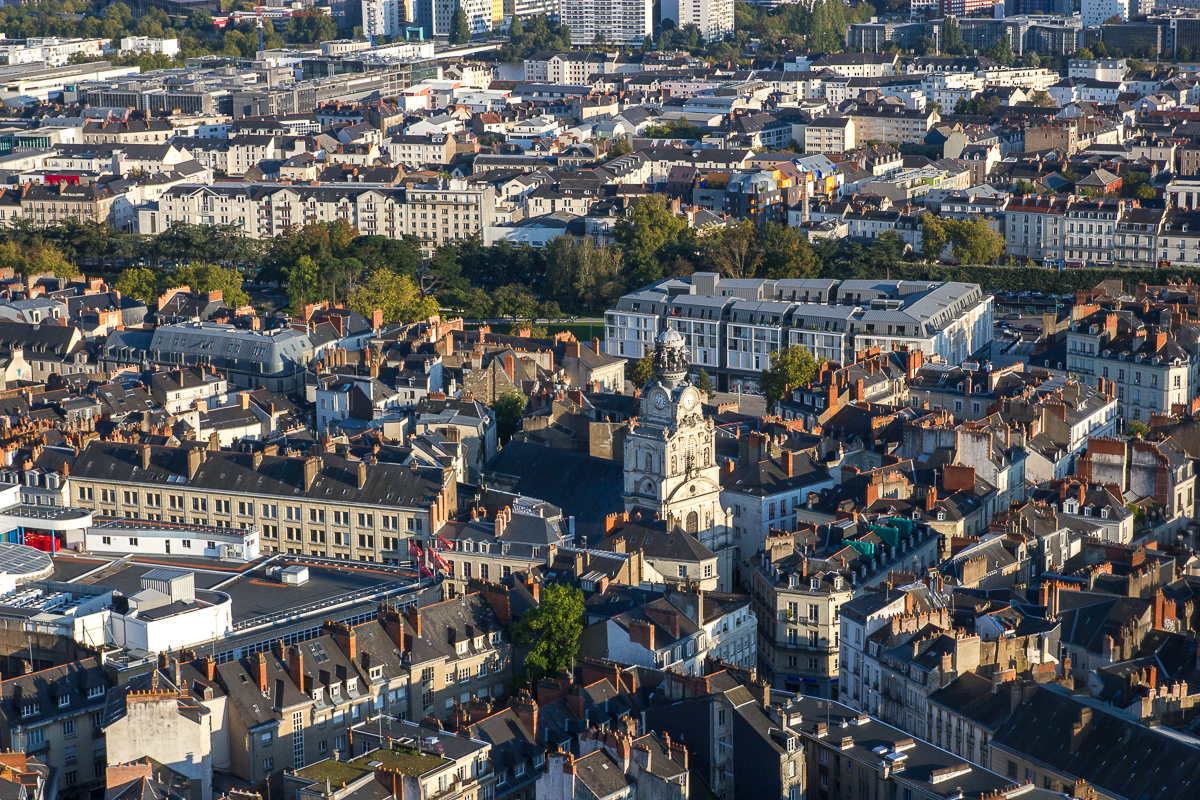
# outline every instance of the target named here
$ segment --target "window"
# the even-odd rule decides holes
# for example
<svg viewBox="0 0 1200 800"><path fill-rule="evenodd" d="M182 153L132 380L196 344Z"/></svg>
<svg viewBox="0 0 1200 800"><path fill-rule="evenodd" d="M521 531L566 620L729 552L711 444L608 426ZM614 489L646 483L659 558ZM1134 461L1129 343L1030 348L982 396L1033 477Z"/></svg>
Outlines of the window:
<svg viewBox="0 0 1200 800"><path fill-rule="evenodd" d="M263 772L271 772L273 769L273 758L265 758L263 762Z"/></svg>
<svg viewBox="0 0 1200 800"><path fill-rule="evenodd" d="M96 686L94 687L89 687L87 691L87 696L90 700L90 698L95 698L103 696L105 692L104 686Z"/></svg>
<svg viewBox="0 0 1200 800"><path fill-rule="evenodd" d="M67 708L70 704L70 696L65 694L58 697L57 703L59 708Z"/></svg>
<svg viewBox="0 0 1200 800"><path fill-rule="evenodd" d="M22 717L30 717L38 713L40 708L39 704L35 703L28 703L23 705L22 710Z"/></svg>
<svg viewBox="0 0 1200 800"><path fill-rule="evenodd" d="M75 736L75 720L67 720L62 723L63 734L64 738Z"/></svg>
<svg viewBox="0 0 1200 800"><path fill-rule="evenodd" d="M27 747L31 748L43 744L45 741L45 733L44 729L38 729L29 731L26 738L27 740Z"/></svg>

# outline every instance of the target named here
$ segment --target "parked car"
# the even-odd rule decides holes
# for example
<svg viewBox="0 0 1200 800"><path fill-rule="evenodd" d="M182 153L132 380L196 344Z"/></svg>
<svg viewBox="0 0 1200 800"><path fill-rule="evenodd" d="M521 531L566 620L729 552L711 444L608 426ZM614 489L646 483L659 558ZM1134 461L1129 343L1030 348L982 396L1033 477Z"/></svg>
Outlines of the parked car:
<svg viewBox="0 0 1200 800"><path fill-rule="evenodd" d="M1040 332L1042 328L1038 325L1032 324L1025 324L1022 329L1027 332Z"/></svg>
<svg viewBox="0 0 1200 800"><path fill-rule="evenodd" d="M1020 313L1009 313L1002 316L1001 319L1008 320L1016 320L1020 319Z"/></svg>

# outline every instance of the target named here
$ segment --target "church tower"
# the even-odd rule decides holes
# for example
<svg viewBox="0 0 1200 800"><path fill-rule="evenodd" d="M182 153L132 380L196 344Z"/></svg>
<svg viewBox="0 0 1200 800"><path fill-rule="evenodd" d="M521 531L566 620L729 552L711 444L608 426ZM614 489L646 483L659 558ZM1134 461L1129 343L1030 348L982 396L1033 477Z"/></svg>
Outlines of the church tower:
<svg viewBox="0 0 1200 800"><path fill-rule="evenodd" d="M726 513L720 506L720 469L715 458L715 431L711 420L703 417L701 392L688 381L689 360L684 341L678 332L668 329L657 335L653 357L654 376L641 390L639 417L624 444L624 502L627 510L640 509L645 513L656 513L671 526L678 525L714 552L728 547L729 527Z"/></svg>

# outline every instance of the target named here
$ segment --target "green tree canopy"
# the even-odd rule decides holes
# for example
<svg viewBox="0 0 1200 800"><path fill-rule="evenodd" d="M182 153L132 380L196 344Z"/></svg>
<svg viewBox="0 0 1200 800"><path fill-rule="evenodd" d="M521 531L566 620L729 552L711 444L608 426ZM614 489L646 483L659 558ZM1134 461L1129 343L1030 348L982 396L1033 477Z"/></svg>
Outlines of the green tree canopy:
<svg viewBox="0 0 1200 800"><path fill-rule="evenodd" d="M416 286L408 276L403 276L385 268L375 268L348 296L345 306L371 320L375 308L382 310L384 321L407 323L425 319L438 313L439 307L437 301L430 297L422 298Z"/></svg>
<svg viewBox="0 0 1200 800"><path fill-rule="evenodd" d="M614 233L616 239L624 249L629 267L628 278L631 285L642 286L658 280L663 276L663 260L670 246L694 238L694 234L688 226L686 220L673 214L667 209L666 202L661 195L655 194L641 198L634 206L629 215L617 223Z"/></svg>
<svg viewBox="0 0 1200 800"><path fill-rule="evenodd" d="M514 628L514 636L518 644L529 647L524 664L529 678L535 681L546 675L554 675L573 668L583 630L584 598L581 589L563 584L551 584L542 588L539 605L527 611Z"/></svg>
<svg viewBox="0 0 1200 800"><path fill-rule="evenodd" d="M818 364L808 350L799 346L783 347L771 356L770 365L760 373L759 388L763 391L769 408L778 401L786 398L791 390L809 384L817 374Z"/></svg>
<svg viewBox="0 0 1200 800"><path fill-rule="evenodd" d="M216 265L193 262L187 265L177 268L169 277L165 288L177 287L186 285L194 292L204 293L220 291L225 305L233 309L250 304L250 297L242 290L243 278L236 270L222 268Z"/></svg>
<svg viewBox="0 0 1200 800"><path fill-rule="evenodd" d="M500 395L492 404L492 409L495 414L497 423L497 433L501 444L507 443L517 431L527 403L526 397L519 392L509 391Z"/></svg>
<svg viewBox="0 0 1200 800"><path fill-rule="evenodd" d="M652 351L648 349L644 357L636 362L629 362L627 365L629 378L635 389L640 389L654 377L653 372L653 364Z"/></svg>
<svg viewBox="0 0 1200 800"><path fill-rule="evenodd" d="M465 44L469 42L471 38L471 32L469 22L461 6L455 6L451 21L449 40L450 44Z"/></svg>
<svg viewBox="0 0 1200 800"><path fill-rule="evenodd" d="M144 268L130 268L123 271L116 282L114 288L124 296L132 297L149 304L155 301L159 295L157 287L157 279L155 274L152 270Z"/></svg>

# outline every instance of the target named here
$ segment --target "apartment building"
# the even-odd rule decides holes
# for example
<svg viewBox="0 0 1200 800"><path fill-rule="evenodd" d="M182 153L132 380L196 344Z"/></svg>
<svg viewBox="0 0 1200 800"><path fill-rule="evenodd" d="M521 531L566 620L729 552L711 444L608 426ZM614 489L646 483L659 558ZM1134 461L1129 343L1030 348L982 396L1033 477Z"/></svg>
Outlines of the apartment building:
<svg viewBox="0 0 1200 800"><path fill-rule="evenodd" d="M940 120L940 114L932 107L923 110L913 109L902 106L860 106L846 114L854 122L856 139L863 142L873 140L890 144L922 143L928 133Z"/></svg>
<svg viewBox="0 0 1200 800"><path fill-rule="evenodd" d="M18 676L0 683L0 740L7 751L20 751L40 759L57 772L57 787L60 796L85 796L91 789L103 785L107 763L104 730L104 714L110 681L99 658L85 658L72 663Z"/></svg>
<svg viewBox="0 0 1200 800"><path fill-rule="evenodd" d="M246 330L225 323L194 322L185 324L161 325L155 329L144 355L148 361L177 371L185 366L218 371L223 375L220 380L237 388L250 389L265 388L273 392L288 394L302 387L307 366L314 356L315 348L308 334L290 329L277 329L268 331ZM171 401L185 400L183 387L168 392L178 396L166 398ZM224 391L217 385L206 397Z"/></svg>
<svg viewBox="0 0 1200 800"><path fill-rule="evenodd" d="M28 219L38 227L59 225L71 220L82 222L113 223L114 205L123 194L106 185L88 184L71 185L66 182L55 184L23 184L20 194L20 212L22 217Z"/></svg>
<svg viewBox="0 0 1200 800"><path fill-rule="evenodd" d="M407 558L410 539L425 540L453 514L457 504L454 470L354 461L330 452L307 458L279 456L272 445L257 453L231 453L203 447L161 447L128 443L92 441L75 459L70 470L74 505L105 516L226 528L258 526L262 533L261 550L372 562Z"/></svg>
<svg viewBox="0 0 1200 800"><path fill-rule="evenodd" d="M1110 382L1116 394L1118 412L1127 424L1132 421L1148 422L1152 414L1170 412L1175 404L1188 404L1197 394L1197 357L1179 343L1173 330L1157 327L1152 329L1130 314L1110 312L1102 309L1073 320L1066 334L1067 371L1094 383L1098 377Z"/></svg>
<svg viewBox="0 0 1200 800"><path fill-rule="evenodd" d="M1100 266L1111 265L1114 259L1113 247L1117 221L1131 205L1129 201L1113 199L1085 199L1075 198L1067 206L1063 223L1065 227L1063 241L1062 259L1067 262L1093 263Z"/></svg>
<svg viewBox="0 0 1200 800"><path fill-rule="evenodd" d="M267 652L258 652L215 666L215 677L227 696L230 771L234 777L253 783L267 779L273 773L287 768L298 769L339 752L348 753L350 726L369 717L374 702L358 664L344 653L330 634L285 646L279 643Z"/></svg>
<svg viewBox="0 0 1200 800"><path fill-rule="evenodd" d="M648 36L653 34L652 0L562 0L561 11L561 21L570 28L572 46L584 46L600 44L640 46Z"/></svg>
<svg viewBox="0 0 1200 800"><path fill-rule="evenodd" d="M693 362L721 376L727 385L755 386L758 373L769 365L771 354L784 344L805 346L818 356L841 363L855 351L876 346L883 350L920 349L928 356L936 353L952 364L967 359L992 339L992 299L974 284L879 281L820 281L728 280L711 273L698 273L687 279L624 296L606 315L606 353L631 358L641 358L660 327L669 327L683 334Z"/></svg>
<svg viewBox="0 0 1200 800"><path fill-rule="evenodd" d="M455 139L453 135L442 133L432 133L426 136L397 135L385 142L382 149L390 157L393 164L398 164L410 169L420 169L429 164L445 165L449 163L455 152Z"/></svg>
<svg viewBox="0 0 1200 800"><path fill-rule="evenodd" d="M504 624L483 594L475 592L411 611L402 618L405 662L410 674L409 719L421 719L431 715L446 720L456 703L465 703L473 697L487 699L504 699L513 677L513 647ZM393 638L400 635L398 628Z"/></svg>
<svg viewBox="0 0 1200 800"><path fill-rule="evenodd" d="M433 556L443 568L442 594L445 599L468 593L472 581L499 582L514 574L547 564L557 548L567 543L569 535L561 510L552 505L521 498L515 507L505 507L497 512L492 522L482 517L468 521L451 521L437 532Z"/></svg>
<svg viewBox="0 0 1200 800"><path fill-rule="evenodd" d="M858 139L855 120L848 117L822 117L814 120L804 127L804 152L808 154L831 153L843 153L856 147Z"/></svg>
<svg viewBox="0 0 1200 800"><path fill-rule="evenodd" d="M1112 258L1117 266L1138 267L1155 264L1157 251L1156 247L1161 243L1164 253L1168 251L1172 242L1171 236L1160 236L1167 212L1162 209L1130 208L1118 218L1115 227ZM1171 255L1178 254L1178 261L1186 263L1188 255L1186 239L1179 239L1177 248ZM1200 250L1192 254L1193 260L1200 259ZM1162 260L1171 260L1165 254Z"/></svg>
<svg viewBox="0 0 1200 800"><path fill-rule="evenodd" d="M403 233L414 236L421 240L423 250L431 251L441 245L451 241L466 239L494 223L496 212L496 190L491 184L475 184L464 180L453 179L426 185L415 185L407 189L406 206L397 217L403 222Z"/></svg>
<svg viewBox="0 0 1200 800"><path fill-rule="evenodd" d="M1062 258L1064 236L1066 231L1065 217L1068 199L1055 196L1044 196L1028 195L1012 200L1005 211L1005 224L1007 252L1016 258L1040 261L1055 261Z"/></svg>
<svg viewBox="0 0 1200 800"><path fill-rule="evenodd" d="M704 39L709 42L721 41L727 33L732 33L734 29L734 13L732 0L670 0L663 5L662 18L673 20L679 28L690 24L695 25Z"/></svg>
<svg viewBox="0 0 1200 800"><path fill-rule="evenodd" d="M430 251L446 241L462 240L495 222L495 189L489 184L476 184L454 179L406 188L346 186L284 186L264 184L205 186L191 184L174 187L162 195L157 205L138 209L138 230L143 233L158 233L176 222L207 225L230 224L238 226L251 239L273 238L291 227L316 222L347 221L365 235L380 235L394 240L406 235L417 236Z"/></svg>
<svg viewBox="0 0 1200 800"><path fill-rule="evenodd" d="M796 550L792 533L768 535L762 552L749 563L750 592L759 624L759 659L765 677L775 689L833 699L838 699L840 606L853 596L852 588L838 571L826 569L823 561L810 559Z"/></svg>

